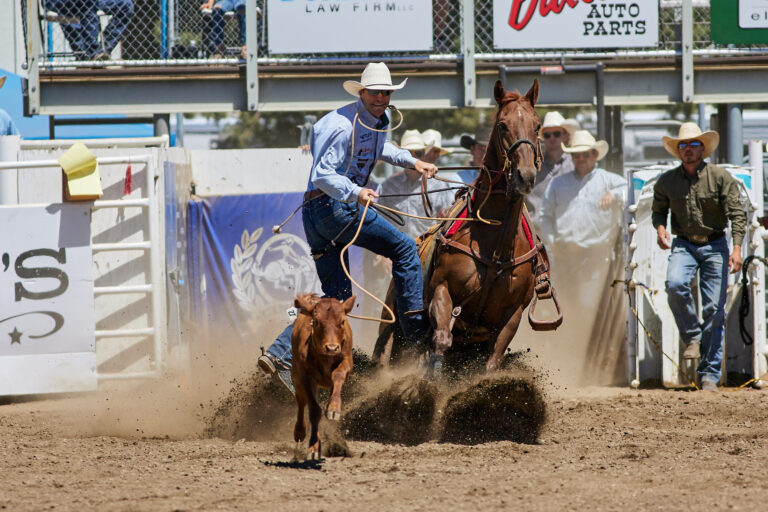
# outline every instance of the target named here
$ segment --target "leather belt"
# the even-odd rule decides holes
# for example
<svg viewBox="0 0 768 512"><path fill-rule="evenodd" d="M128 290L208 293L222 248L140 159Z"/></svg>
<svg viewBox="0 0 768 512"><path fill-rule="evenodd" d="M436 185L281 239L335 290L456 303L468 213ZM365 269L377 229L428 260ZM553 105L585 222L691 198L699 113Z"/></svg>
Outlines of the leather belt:
<svg viewBox="0 0 768 512"><path fill-rule="evenodd" d="M304 200L307 201L307 200L311 200L323 194L324 194L324 192L318 189L313 190L305 192L304 196Z"/></svg>
<svg viewBox="0 0 768 512"><path fill-rule="evenodd" d="M717 232L707 236L701 235L690 235L692 236L677 235L678 237L691 243L695 245L702 245L713 242L719 239L725 235L725 233L721 231L722 232Z"/></svg>

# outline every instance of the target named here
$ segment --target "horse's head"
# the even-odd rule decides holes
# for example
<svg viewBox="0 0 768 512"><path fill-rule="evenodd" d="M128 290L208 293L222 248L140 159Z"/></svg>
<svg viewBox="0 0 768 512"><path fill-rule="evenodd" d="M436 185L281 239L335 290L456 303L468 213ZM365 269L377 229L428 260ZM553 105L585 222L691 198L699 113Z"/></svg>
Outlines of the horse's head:
<svg viewBox="0 0 768 512"><path fill-rule="evenodd" d="M310 340L310 351L318 355L332 356L341 354L346 337L351 335L351 330L348 325L347 314L351 311L357 297L353 296L343 302L332 298L319 298L313 294L304 294L296 297L294 305L311 316L311 324L312 334Z"/></svg>
<svg viewBox="0 0 768 512"><path fill-rule="evenodd" d="M486 160L486 166L492 169L503 170L507 181L507 193L514 191L521 194L529 194L534 186L537 173L541 164L541 154L538 138L540 120L534 108L538 98L539 84L535 79L532 88L523 96L517 91L505 91L501 81L495 82L494 97L498 106Z"/></svg>

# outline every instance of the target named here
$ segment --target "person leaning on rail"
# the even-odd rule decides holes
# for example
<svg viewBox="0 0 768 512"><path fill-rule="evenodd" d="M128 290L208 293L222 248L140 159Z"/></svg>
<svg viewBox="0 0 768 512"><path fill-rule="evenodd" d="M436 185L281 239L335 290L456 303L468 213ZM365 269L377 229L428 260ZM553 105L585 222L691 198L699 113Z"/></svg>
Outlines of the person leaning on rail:
<svg viewBox="0 0 768 512"><path fill-rule="evenodd" d="M697 370L704 391L716 391L721 374L727 279L728 268L735 274L742 268L741 245L745 234L746 216L741 204L737 181L725 169L704 161L715 149L719 142L719 134L713 131L702 132L695 123L685 123L680 127L678 137L663 136L662 141L666 150L681 161L681 165L662 174L655 185L652 209L652 222L657 231L657 243L663 249L671 249L667 272L666 288L669 306L673 313L681 338L687 345L683 355L684 359L701 358ZM700 323L695 300L691 292L691 283L698 270L703 323ZM730 218L733 249L730 255L724 231ZM666 228L668 214L671 210L671 232L677 236L672 240Z"/></svg>
<svg viewBox="0 0 768 512"><path fill-rule="evenodd" d="M324 116L314 125L310 143L313 162L302 212L305 234L313 256L324 295L344 300L352 295L351 282L343 270L340 258L341 250L355 235L364 205L378 197L377 193L366 186L374 166L379 159L401 167L412 167L431 178L437 170L436 165L415 159L407 150L398 148L385 139L391 121L388 115L391 94L405 85L407 78L397 85L392 84L390 72L385 63L368 63L359 81L345 81L343 89L359 99ZM369 208L355 244L392 260L392 269L398 318L407 342L415 344L423 341L428 333L428 321L424 312L422 274L415 242ZM286 328L257 361L261 370L278 378L293 392L290 374L292 325Z"/></svg>

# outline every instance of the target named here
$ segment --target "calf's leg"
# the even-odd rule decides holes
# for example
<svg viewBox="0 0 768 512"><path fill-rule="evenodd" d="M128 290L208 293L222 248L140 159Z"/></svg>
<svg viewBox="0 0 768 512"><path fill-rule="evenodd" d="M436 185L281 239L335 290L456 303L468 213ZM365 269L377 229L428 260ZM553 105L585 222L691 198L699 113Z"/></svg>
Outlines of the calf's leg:
<svg viewBox="0 0 768 512"><path fill-rule="evenodd" d="M321 441L318 434L319 424L322 414L322 410L316 399L316 386L312 385L308 392L309 416L310 422L309 455L311 460L319 460L321 457Z"/></svg>
<svg viewBox="0 0 768 512"><path fill-rule="evenodd" d="M306 428L304 416L304 409L307 403L307 392L303 380L294 379L297 404L297 418L294 430L294 440L298 443L302 441L306 438Z"/></svg>
<svg viewBox="0 0 768 512"><path fill-rule="evenodd" d="M341 391L347 377L352 368L352 356L343 358L343 360L332 373L332 378L333 384L326 413L327 419L334 421L340 420L342 411Z"/></svg>

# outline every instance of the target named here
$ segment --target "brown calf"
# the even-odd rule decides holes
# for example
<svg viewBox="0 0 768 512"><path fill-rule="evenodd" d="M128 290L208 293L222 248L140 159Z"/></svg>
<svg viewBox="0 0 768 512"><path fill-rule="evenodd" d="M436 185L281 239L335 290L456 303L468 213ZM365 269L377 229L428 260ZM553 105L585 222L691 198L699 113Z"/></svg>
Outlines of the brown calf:
<svg viewBox="0 0 768 512"><path fill-rule="evenodd" d="M353 366L352 349L352 330L345 315L353 308L356 297L352 296L344 302L330 298L320 298L312 294L302 294L295 299L295 306L301 309L292 330L292 376L295 388L298 412L294 433L294 440L298 443L306 438L306 428L304 418L304 408L308 403L311 428L309 443L309 454L311 459L321 459L321 444L318 434L318 426L322 411L317 401L316 394L317 387L331 388L331 393L326 412L328 420L339 420L341 416L341 389Z"/></svg>

